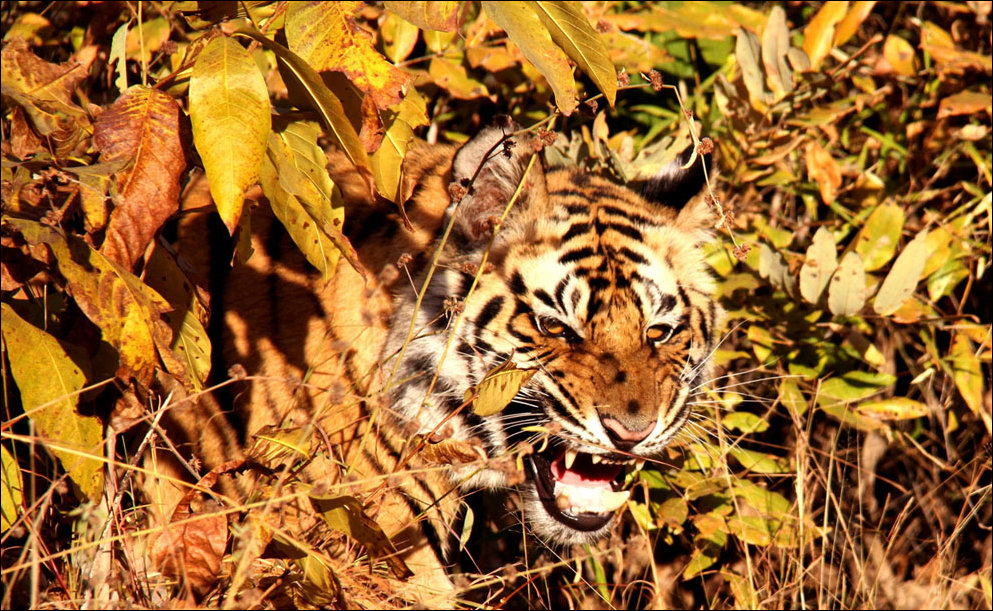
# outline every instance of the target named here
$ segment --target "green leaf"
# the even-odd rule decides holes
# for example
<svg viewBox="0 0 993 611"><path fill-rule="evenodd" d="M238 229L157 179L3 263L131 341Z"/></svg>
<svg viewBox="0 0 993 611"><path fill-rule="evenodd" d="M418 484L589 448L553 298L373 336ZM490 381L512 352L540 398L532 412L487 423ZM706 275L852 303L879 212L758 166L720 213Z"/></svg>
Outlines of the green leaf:
<svg viewBox="0 0 993 611"><path fill-rule="evenodd" d="M6 446L0 446L0 464L2 479L0 483L0 532L6 532L20 517L23 513L23 480L20 468L12 454L8 451Z"/></svg>
<svg viewBox="0 0 993 611"><path fill-rule="evenodd" d="M5 353L10 363L10 370L19 391L24 409L35 425L42 443L52 451L84 496L92 501L98 499L103 491L104 477L102 456L103 444L103 426L98 418L78 414L79 393L87 383L86 375L72 359L58 340L22 319L7 303L0 306L0 322Z"/></svg>
<svg viewBox="0 0 993 611"><path fill-rule="evenodd" d="M831 312L836 315L852 316L858 313L864 306L867 294L865 272L861 257L855 252L848 252L842 259L831 279L828 292L828 305Z"/></svg>
<svg viewBox="0 0 993 611"><path fill-rule="evenodd" d="M882 373L874 373L858 371L851 371L841 376L828 379L822 383L818 396L818 402L822 405L835 405L853 402L868 398L894 383L896 379L893 375Z"/></svg>
<svg viewBox="0 0 993 611"><path fill-rule="evenodd" d="M553 91L558 108L566 116L570 115L577 106L575 81L565 53L554 43L550 34L537 15L526 2L518 1L484 1L480 3L492 21L502 28L527 58L547 80Z"/></svg>
<svg viewBox="0 0 993 611"><path fill-rule="evenodd" d="M838 265L835 241L830 230L822 226L817 230L810 245L807 250L804 263L800 271L799 286L801 295L804 299L813 304L819 303L829 285L831 277Z"/></svg>
<svg viewBox="0 0 993 611"><path fill-rule="evenodd" d="M758 416L749 412L741 411L737 411L729 414L723 417L722 423L728 430L738 430L745 434L766 431L770 424Z"/></svg>
<svg viewBox="0 0 993 611"><path fill-rule="evenodd" d="M579 2L552 1L528 2L550 34L553 40L593 81L605 96L612 109L615 105L617 86L617 74L606 47L600 35L590 24L584 15Z"/></svg>
<svg viewBox="0 0 993 611"><path fill-rule="evenodd" d="M926 228L918 234L904 249L897 258L875 297L873 307L877 314L884 316L889 316L895 312L913 295L927 259L927 232Z"/></svg>
<svg viewBox="0 0 993 611"><path fill-rule="evenodd" d="M269 98L266 83L255 61L239 43L231 38L221 37L213 39L200 54L192 70L189 93L189 107L194 143L201 157L210 185L211 195L222 219L232 236L241 216L245 191L258 181L271 123Z"/></svg>
<svg viewBox="0 0 993 611"><path fill-rule="evenodd" d="M731 447L728 452L741 464L744 469L757 473L768 474L790 473L794 471L788 458L780 457L774 455L748 450L738 447Z"/></svg>

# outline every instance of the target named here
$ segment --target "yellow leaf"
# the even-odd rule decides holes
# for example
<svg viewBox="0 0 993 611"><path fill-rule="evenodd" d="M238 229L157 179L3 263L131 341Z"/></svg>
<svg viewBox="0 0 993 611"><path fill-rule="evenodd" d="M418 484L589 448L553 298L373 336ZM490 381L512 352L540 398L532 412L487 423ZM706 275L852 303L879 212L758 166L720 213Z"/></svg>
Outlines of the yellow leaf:
<svg viewBox="0 0 993 611"><path fill-rule="evenodd" d="M23 513L23 480L19 465L5 445L0 447L0 468L2 468L2 482L0 482L0 532L6 532L20 517Z"/></svg>
<svg viewBox="0 0 993 611"><path fill-rule="evenodd" d="M428 123L425 100L416 89L411 89L401 103L391 109L390 117L386 119L389 123L380 148L372 156L370 160L378 191L385 197L399 205L409 198L413 186L405 184L402 171L404 158L414 140L414 129Z"/></svg>
<svg viewBox="0 0 993 611"><path fill-rule="evenodd" d="M570 115L577 106L575 81L566 55L560 47L555 44L549 32L537 15L527 3L519 1L484 1L481 4L491 20L501 27L529 60L547 80L553 91L558 108L566 116Z"/></svg>
<svg viewBox="0 0 993 611"><path fill-rule="evenodd" d="M892 200L888 200L874 209L856 236L854 249L862 258L865 271L874 271L881 268L889 262L896 252L905 219L905 214L902 208Z"/></svg>
<svg viewBox="0 0 993 611"><path fill-rule="evenodd" d="M510 403L520 390L535 374L538 370L519 370L511 358L506 361L486 374L482 381L465 392L465 401L471 401L474 413L483 417L489 416L500 412Z"/></svg>
<svg viewBox="0 0 993 611"><path fill-rule="evenodd" d="M891 398L864 402L857 405L856 409L862 415L882 420L905 420L919 418L927 415L929 410L926 404L904 397L893 397Z"/></svg>
<svg viewBox="0 0 993 611"><path fill-rule="evenodd" d="M103 426L96 416L81 416L78 411L79 392L87 384L86 375L72 359L58 340L24 320L8 304L2 303L0 321L4 350L25 411L34 423L42 443L52 451L84 496L91 500L98 500L103 492L103 463L100 459L103 447Z"/></svg>
<svg viewBox="0 0 993 611"><path fill-rule="evenodd" d="M590 77L607 99L612 109L615 103L617 86L617 73L599 33L589 23L583 13L579 2L536 1L528 3L548 30L554 42Z"/></svg>
<svg viewBox="0 0 993 611"><path fill-rule="evenodd" d="M380 110L400 102L412 78L408 73L394 66L376 50L374 36L358 25L354 16L364 3L358 2L291 2L287 6L285 31L289 49L318 72L331 71L341 72L361 91L372 98Z"/></svg>
<svg viewBox="0 0 993 611"><path fill-rule="evenodd" d="M913 76L917 72L915 51L912 46L907 40L895 35L888 35L884 43L883 50L883 57L895 73L904 76Z"/></svg>
<svg viewBox="0 0 993 611"><path fill-rule="evenodd" d="M834 37L837 25L842 21L848 9L849 2L845 1L824 2L821 8L811 20L804 30L804 39L802 48L809 58L812 70L817 70L823 60L830 52L834 44Z"/></svg>
<svg viewBox="0 0 993 611"><path fill-rule="evenodd" d="M384 51L389 59L395 63L404 61L413 51L420 37L420 30L410 22L388 11L384 17L380 27Z"/></svg>
<svg viewBox="0 0 993 611"><path fill-rule="evenodd" d="M257 182L266 146L266 139L271 128L270 107L266 84L253 58L233 39L221 37L213 40L203 49L194 65L190 81L189 104L194 143L201 157L210 185L210 191L222 219L232 236L241 216L245 190Z"/></svg>
<svg viewBox="0 0 993 611"><path fill-rule="evenodd" d="M868 16L876 3L874 0L868 1L859 1L855 2L853 7L837 26L835 31L834 46L841 46L853 37L862 23Z"/></svg>
<svg viewBox="0 0 993 611"><path fill-rule="evenodd" d="M383 558L390 567L396 577L403 579L409 577L413 574L400 556L389 538L378 524L366 514L361 504L356 498L349 496L325 496L311 495L310 499L313 506L328 526L347 535L366 547L371 554Z"/></svg>
<svg viewBox="0 0 993 611"><path fill-rule="evenodd" d="M973 413L980 416L983 408L984 382L984 377L981 364L972 343L966 335L961 333L956 333L950 351L950 363L955 383L964 401Z"/></svg>
<svg viewBox="0 0 993 611"><path fill-rule="evenodd" d="M927 230L925 229L916 236L904 249L897 258L882 284L874 300L873 308L880 316L889 316L898 310L913 294L928 256L927 243Z"/></svg>

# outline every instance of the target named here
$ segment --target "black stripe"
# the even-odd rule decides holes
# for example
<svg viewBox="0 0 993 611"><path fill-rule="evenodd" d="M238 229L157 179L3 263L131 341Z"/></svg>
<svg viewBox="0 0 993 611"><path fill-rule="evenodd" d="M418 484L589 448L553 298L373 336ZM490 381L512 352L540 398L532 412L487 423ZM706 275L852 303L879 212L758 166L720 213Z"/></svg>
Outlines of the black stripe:
<svg viewBox="0 0 993 611"><path fill-rule="evenodd" d="M557 285L555 291L555 300L560 311L565 312L567 311L564 301L564 294L568 284L568 277L561 280Z"/></svg>
<svg viewBox="0 0 993 611"><path fill-rule="evenodd" d="M676 303L676 297L670 294L661 295L660 300L658 311L661 312L665 311L666 312L672 310Z"/></svg>
<svg viewBox="0 0 993 611"><path fill-rule="evenodd" d="M563 265L581 260L593 256L594 252L592 248L588 247L583 247L565 253L559 258L558 262Z"/></svg>
<svg viewBox="0 0 993 611"><path fill-rule="evenodd" d="M544 304L550 308L555 309L556 307L556 303L548 292L543 289L536 289L534 292L534 296Z"/></svg>
<svg viewBox="0 0 993 611"><path fill-rule="evenodd" d="M563 236L563 241L568 241L578 236L587 234L590 229L589 223L574 223Z"/></svg>
<svg viewBox="0 0 993 611"><path fill-rule="evenodd" d="M503 305L504 299L502 296L498 295L489 300L483 307L479 314L476 318L474 322L477 328L483 328L487 326L499 312Z"/></svg>
<svg viewBox="0 0 993 611"><path fill-rule="evenodd" d="M515 270L510 279L509 284L509 288L512 293L517 296L522 296L527 293L527 289L524 283L523 278L519 270Z"/></svg>
<svg viewBox="0 0 993 611"><path fill-rule="evenodd" d="M608 227L618 233L637 241L643 241L643 234L639 230L632 226L614 223L609 225Z"/></svg>
<svg viewBox="0 0 993 611"><path fill-rule="evenodd" d="M622 256L626 258L632 262L637 264L648 265L648 260L638 253L634 251L627 247L623 247L618 251L618 255Z"/></svg>

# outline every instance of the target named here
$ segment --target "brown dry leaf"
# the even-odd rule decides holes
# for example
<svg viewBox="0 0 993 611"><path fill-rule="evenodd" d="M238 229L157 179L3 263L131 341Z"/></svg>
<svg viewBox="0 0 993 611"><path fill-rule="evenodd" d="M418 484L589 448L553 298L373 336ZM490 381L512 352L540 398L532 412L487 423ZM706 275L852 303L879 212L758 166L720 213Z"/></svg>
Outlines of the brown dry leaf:
<svg viewBox="0 0 993 611"><path fill-rule="evenodd" d="M125 380L135 377L143 385L149 384L159 363L157 353L168 370L185 380L186 368L171 351L172 332L162 315L172 309L165 300L122 266L89 247L83 240L71 236L68 240L39 224L15 219L7 219L8 223L15 224L29 243L44 243L50 247L56 259L59 271L66 280L71 294L84 314L100 328L104 339L118 351L121 360L117 375Z"/></svg>
<svg viewBox="0 0 993 611"><path fill-rule="evenodd" d="M841 172L837 163L829 153L815 140L811 140L807 145L805 151L805 158L808 174L819 186L821 197L825 204L830 204L835 201L838 189L842 182Z"/></svg>
<svg viewBox="0 0 993 611"><path fill-rule="evenodd" d="M460 21L465 16L460 14L460 3L453 1L407 1L403 2L385 2L386 9L422 29L449 32L454 32L458 29ZM462 3L464 8L467 3Z"/></svg>
<svg viewBox="0 0 993 611"><path fill-rule="evenodd" d="M185 170L186 164L180 137L180 107L169 95L153 89L137 86L125 92L97 121L94 133L94 144L101 154L101 163L126 161L125 169L115 173L117 192L101 253L130 269L145 252L161 225L179 209L180 177Z"/></svg>
<svg viewBox="0 0 993 611"><path fill-rule="evenodd" d="M971 70L983 71L987 74L993 72L993 57L970 51L961 50L957 48L950 34L932 22L924 21L921 26L921 40L920 47L933 58L940 77L949 74L956 74Z"/></svg>
<svg viewBox="0 0 993 611"><path fill-rule="evenodd" d="M214 468L206 475L183 497L170 518L169 523L152 543L150 549L151 560L163 574L180 580L199 600L212 589L217 579L228 538L228 520L219 502L209 499L204 500L202 490L211 488L216 482L219 474L230 471L240 466L244 462L239 460L225 463Z"/></svg>
<svg viewBox="0 0 993 611"><path fill-rule="evenodd" d="M980 112L984 112L989 116L991 113L991 97L989 93L985 93L969 91L963 91L942 99L939 106L938 115L938 119L959 115L969 115Z"/></svg>
<svg viewBox="0 0 993 611"><path fill-rule="evenodd" d="M425 437L418 435L411 442L414 447L420 446L418 454L427 462L439 465L446 465L472 463L486 458L485 454L478 439L474 440L476 444L464 440L440 438L435 436Z"/></svg>
<svg viewBox="0 0 993 611"><path fill-rule="evenodd" d="M375 37L359 26L355 19L355 14L363 4L359 2L295 2L289 4L286 17L286 35L290 50L298 55L318 72L329 71L342 72L363 92L372 98L378 108L383 109L400 102L412 79L411 75L393 65L375 49Z"/></svg>
<svg viewBox="0 0 993 611"><path fill-rule="evenodd" d="M365 546L372 555L383 558L397 578L406 579L413 575L388 537L377 523L365 513L361 503L356 498L349 496L330 496L311 495L310 499L314 508L329 527L345 534Z"/></svg>
<svg viewBox="0 0 993 611"><path fill-rule="evenodd" d="M62 157L70 154L89 137L90 123L87 113L73 101L75 86L87 76L86 68L73 60L60 65L51 64L39 58L29 50L23 38L18 38L6 46L0 54L0 64L3 76L0 86L2 93L24 109L38 133L49 138L52 142L57 156Z"/></svg>

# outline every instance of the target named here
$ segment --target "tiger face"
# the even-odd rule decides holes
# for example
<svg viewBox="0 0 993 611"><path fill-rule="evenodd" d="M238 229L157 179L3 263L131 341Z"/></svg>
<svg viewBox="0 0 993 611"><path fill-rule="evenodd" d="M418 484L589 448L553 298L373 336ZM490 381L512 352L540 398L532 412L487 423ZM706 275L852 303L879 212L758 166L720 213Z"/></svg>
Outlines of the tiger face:
<svg viewBox="0 0 993 611"><path fill-rule="evenodd" d="M457 439L480 439L490 459L533 446L523 457L525 479L519 484L526 521L538 536L555 545L588 542L606 534L630 495L620 488L629 467L659 455L690 417L694 397L708 376L707 358L713 349L721 312L712 296L713 284L699 247L710 237L707 204L685 205L703 186L702 170L674 167L646 185L654 200L576 168L543 170L527 137L514 137L507 145L505 129L491 127L464 146L455 157L451 176L467 193L449 206L445 220L452 228L418 310L413 293L401 297L385 355L403 354L391 393L393 412L408 429L413 422L421 433L444 432ZM500 413L483 418L465 406L465 394L490 371L508 360L535 374ZM510 483L505 469L452 470L465 487L504 488ZM414 338L407 342L410 318L416 318Z"/></svg>

